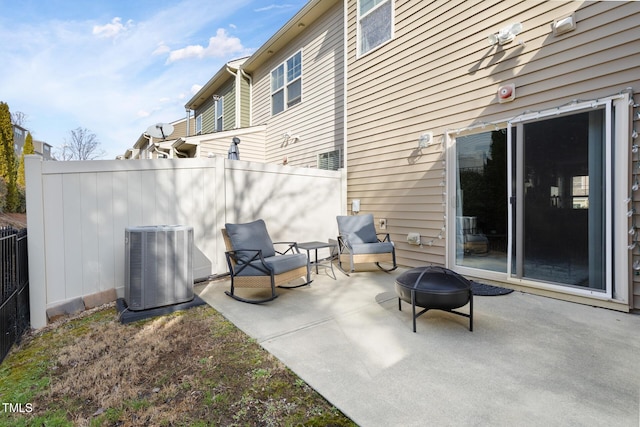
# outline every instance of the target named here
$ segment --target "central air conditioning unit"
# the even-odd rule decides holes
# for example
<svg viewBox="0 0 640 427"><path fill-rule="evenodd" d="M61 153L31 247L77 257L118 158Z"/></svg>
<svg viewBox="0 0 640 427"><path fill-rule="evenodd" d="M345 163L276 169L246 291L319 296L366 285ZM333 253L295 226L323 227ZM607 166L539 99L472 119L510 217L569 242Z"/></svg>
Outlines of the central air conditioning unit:
<svg viewBox="0 0 640 427"><path fill-rule="evenodd" d="M193 288L193 260L192 256L193 238L193 227L178 225L149 226L127 227L125 231L125 301L129 310L138 311L191 301L194 297Z"/></svg>

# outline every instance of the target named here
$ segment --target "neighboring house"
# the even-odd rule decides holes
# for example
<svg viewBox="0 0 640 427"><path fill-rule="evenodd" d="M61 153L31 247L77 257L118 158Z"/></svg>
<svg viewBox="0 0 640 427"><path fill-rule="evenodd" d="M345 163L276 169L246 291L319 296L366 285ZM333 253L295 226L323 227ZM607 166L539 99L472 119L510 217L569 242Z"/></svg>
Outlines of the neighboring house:
<svg viewBox="0 0 640 427"><path fill-rule="evenodd" d="M184 118L168 123L174 128L173 132L164 139L151 136L144 132L140 136L132 148L128 149L124 154L117 157L121 160L148 159L163 158L186 157L197 157L190 147L183 151L175 147L177 141L188 135L195 124L194 117Z"/></svg>
<svg viewBox="0 0 640 427"><path fill-rule="evenodd" d="M242 70L252 78L252 98L251 119L253 125L266 124L265 161L271 163L334 169L342 167L344 140L344 20L342 0L315 0L310 2L242 65Z"/></svg>
<svg viewBox="0 0 640 427"><path fill-rule="evenodd" d="M543 2L479 1L351 0L347 2L347 172L348 202L360 200L361 212L373 213L377 222L382 219L396 244L399 263L406 266L433 264L443 265L465 275L553 297L624 311L640 308L640 250L636 231L639 167L634 129L640 128L640 83L640 2ZM408 232L422 235L418 246L407 243Z"/></svg>
<svg viewBox="0 0 640 427"><path fill-rule="evenodd" d="M52 146L49 144L43 141L37 140L33 140L33 142L35 154L38 154L42 156L43 160L52 160L52 156L51 154L52 150Z"/></svg>
<svg viewBox="0 0 640 427"><path fill-rule="evenodd" d="M185 106L187 110L193 111L196 124L189 136L175 141L175 148L187 150L197 157L227 154L233 137L240 138L241 159L253 161L336 170L343 166L344 142L344 49L343 3L337 0L314 0L307 3L301 10L250 57L231 61L220 69Z"/></svg>
<svg viewBox="0 0 640 427"><path fill-rule="evenodd" d="M27 129L15 124L12 124L13 128L14 142L14 151L16 156L19 157L22 153L28 131Z"/></svg>
<svg viewBox="0 0 640 427"><path fill-rule="evenodd" d="M14 138L14 149L15 155L19 158L22 154L26 140L26 137L29 131L21 126L13 124ZM32 140L34 147L35 154L41 155L44 160L52 160L51 150L52 146L46 142L37 140Z"/></svg>
<svg viewBox="0 0 640 427"><path fill-rule="evenodd" d="M246 58L241 58L227 63L186 103L185 108L194 112L196 124L191 135L199 135L246 127L250 126L250 85L248 76L243 75L239 68Z"/></svg>

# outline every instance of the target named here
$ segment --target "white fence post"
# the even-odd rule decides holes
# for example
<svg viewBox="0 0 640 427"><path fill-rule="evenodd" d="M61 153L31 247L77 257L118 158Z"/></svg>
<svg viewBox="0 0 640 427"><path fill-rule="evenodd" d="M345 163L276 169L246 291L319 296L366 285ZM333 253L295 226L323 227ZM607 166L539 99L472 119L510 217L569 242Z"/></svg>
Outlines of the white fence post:
<svg viewBox="0 0 640 427"><path fill-rule="evenodd" d="M46 265L44 233L44 214L42 168L42 158L37 155L26 155L25 160L26 204L28 213L27 220L28 236L27 234L29 266L29 287L31 324L33 328L41 328L47 324L46 307L46 296L47 290L45 269Z"/></svg>

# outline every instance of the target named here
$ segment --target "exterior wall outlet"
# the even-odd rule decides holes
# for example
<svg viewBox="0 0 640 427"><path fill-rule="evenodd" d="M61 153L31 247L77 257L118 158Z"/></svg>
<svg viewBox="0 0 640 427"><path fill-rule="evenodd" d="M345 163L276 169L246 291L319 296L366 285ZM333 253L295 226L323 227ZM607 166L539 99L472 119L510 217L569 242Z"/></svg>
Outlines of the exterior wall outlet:
<svg viewBox="0 0 640 427"><path fill-rule="evenodd" d="M387 219L382 218L380 219L379 220L379 225L380 229L385 230L387 229Z"/></svg>

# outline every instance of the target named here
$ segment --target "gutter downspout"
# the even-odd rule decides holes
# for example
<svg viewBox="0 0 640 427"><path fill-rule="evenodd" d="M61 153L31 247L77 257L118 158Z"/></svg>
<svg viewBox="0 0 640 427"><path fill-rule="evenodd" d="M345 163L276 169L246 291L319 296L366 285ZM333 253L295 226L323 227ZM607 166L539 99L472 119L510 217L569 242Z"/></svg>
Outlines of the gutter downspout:
<svg viewBox="0 0 640 427"><path fill-rule="evenodd" d="M236 129L241 128L242 126L241 108L242 100L241 96L242 96L241 88L242 80L240 72L238 67L235 76L235 89L236 103L235 107L236 119Z"/></svg>
<svg viewBox="0 0 640 427"><path fill-rule="evenodd" d="M343 33L342 37L343 41L343 111L343 164L342 187L343 196L342 197L342 210L343 214L347 213L347 201L349 196L347 183L348 179L348 126L348 70L348 49L349 45L348 41L349 19L348 1L343 2Z"/></svg>
<svg viewBox="0 0 640 427"><path fill-rule="evenodd" d="M186 137L190 136L190 111L192 111L188 108L185 109L186 113Z"/></svg>

